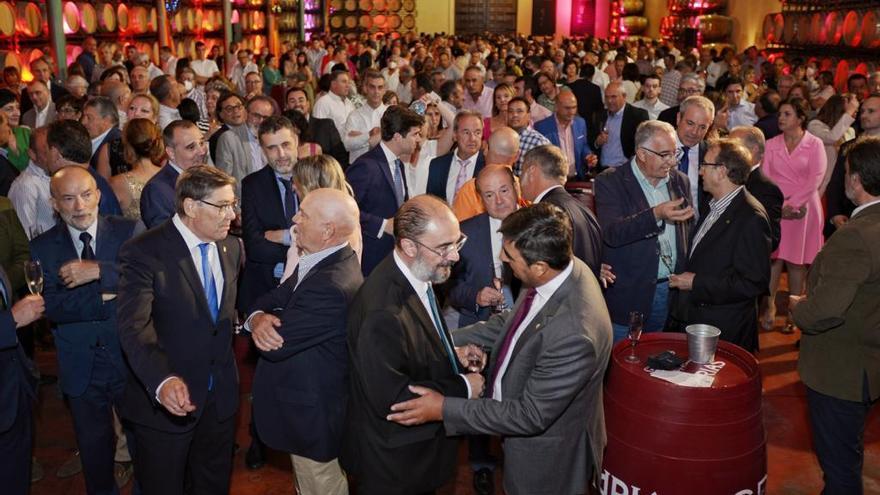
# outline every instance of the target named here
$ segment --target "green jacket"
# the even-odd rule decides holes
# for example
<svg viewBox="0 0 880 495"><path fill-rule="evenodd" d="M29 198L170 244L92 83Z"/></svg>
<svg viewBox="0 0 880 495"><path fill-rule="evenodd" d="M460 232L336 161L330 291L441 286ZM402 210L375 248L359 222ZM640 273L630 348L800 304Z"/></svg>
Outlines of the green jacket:
<svg viewBox="0 0 880 495"><path fill-rule="evenodd" d="M10 200L0 195L0 262L8 276L14 292L19 295L26 287L26 282L24 276L24 262L30 260L28 239Z"/></svg>

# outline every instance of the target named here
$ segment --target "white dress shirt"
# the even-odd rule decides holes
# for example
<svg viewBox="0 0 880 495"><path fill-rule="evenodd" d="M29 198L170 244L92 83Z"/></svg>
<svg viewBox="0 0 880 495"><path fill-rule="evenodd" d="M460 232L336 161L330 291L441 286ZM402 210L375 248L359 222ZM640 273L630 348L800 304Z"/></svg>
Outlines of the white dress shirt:
<svg viewBox="0 0 880 495"><path fill-rule="evenodd" d="M331 118L341 136L344 132L344 127L349 115L354 111L354 106L348 99L344 99L332 92L328 92L317 100L311 116L318 118Z"/></svg>
<svg viewBox="0 0 880 495"><path fill-rule="evenodd" d="M180 112L176 109L160 104L159 111L158 121L159 127L163 130L172 122L176 120L181 120Z"/></svg>
<svg viewBox="0 0 880 495"><path fill-rule="evenodd" d="M80 238L80 235L85 231L91 235L90 245L93 253L97 253L97 219L84 231L80 230L68 224L66 224L67 229L71 237L76 253L80 260L84 244Z"/></svg>
<svg viewBox="0 0 880 495"><path fill-rule="evenodd" d="M688 170L687 175L690 182L690 205L694 208L695 214L694 220L696 221L699 216L698 200L699 188L699 144L690 148L688 154ZM676 135L677 147L679 149L683 149L683 144Z"/></svg>
<svg viewBox="0 0 880 495"><path fill-rule="evenodd" d="M51 122L47 122L50 104L50 102L40 111L36 106L34 107L35 113L35 129L42 127L50 123Z"/></svg>
<svg viewBox="0 0 880 495"><path fill-rule="evenodd" d="M654 102L653 106L648 100L644 99L644 98L633 103L634 107L643 109L647 111L651 120L656 120L661 112L669 108L670 107L658 99Z"/></svg>
<svg viewBox="0 0 880 495"><path fill-rule="evenodd" d="M457 149L452 158L446 185L446 198L451 205L457 192L455 188L459 174L463 164L466 170L466 177L462 184L473 177L479 152L466 159L460 158Z"/></svg>
<svg viewBox="0 0 880 495"><path fill-rule="evenodd" d="M349 163L354 163L355 160L369 150L369 136L370 130L380 126L381 119L388 107L387 105L381 104L375 109L369 106L369 104L365 104L360 107L349 114L348 118L345 123L341 137L346 149L349 151ZM361 133L356 136L350 136L351 131Z"/></svg>
<svg viewBox="0 0 880 495"><path fill-rule="evenodd" d="M92 154L93 158L96 152L97 152L100 145L112 128L113 127L109 127L104 133L91 140Z"/></svg>
<svg viewBox="0 0 880 495"><path fill-rule="evenodd" d="M214 74L219 73L219 69L215 61L210 59L200 60L196 59L190 61L190 66L196 74L197 76L207 78L214 76Z"/></svg>
<svg viewBox="0 0 880 495"><path fill-rule="evenodd" d="M502 401L502 383L503 377L508 367L516 345L522 334L535 317L558 289L567 279L571 275L573 268L573 262L570 261L567 267L555 277L536 289L536 295L528 312L518 327L510 343L507 354L497 370L492 393L492 398L498 401ZM510 312L510 318L512 319L516 313Z"/></svg>
<svg viewBox="0 0 880 495"><path fill-rule="evenodd" d="M51 203L50 184L50 176L41 168L33 162L29 162L28 166L13 182L8 192L8 196L12 203L22 226L30 239L52 228L55 224L55 213Z"/></svg>

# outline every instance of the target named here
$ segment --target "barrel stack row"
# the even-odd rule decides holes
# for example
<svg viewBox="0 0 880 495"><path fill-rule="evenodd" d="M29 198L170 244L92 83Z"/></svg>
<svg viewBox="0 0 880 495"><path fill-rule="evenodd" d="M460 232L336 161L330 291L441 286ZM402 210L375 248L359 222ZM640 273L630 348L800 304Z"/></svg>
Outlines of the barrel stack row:
<svg viewBox="0 0 880 495"><path fill-rule="evenodd" d="M329 21L331 31L344 32L389 32L393 31L406 32L416 31L416 9L415 0L330 0L329 7L330 14Z"/></svg>

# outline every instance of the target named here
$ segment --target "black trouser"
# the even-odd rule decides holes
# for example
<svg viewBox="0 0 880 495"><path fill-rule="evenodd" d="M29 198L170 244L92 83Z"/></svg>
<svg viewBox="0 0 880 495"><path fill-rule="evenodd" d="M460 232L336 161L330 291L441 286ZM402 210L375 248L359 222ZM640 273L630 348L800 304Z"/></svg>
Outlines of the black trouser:
<svg viewBox="0 0 880 495"><path fill-rule="evenodd" d="M31 461L33 442L32 400L22 389L19 394L16 417L10 428L4 432L0 432L0 452L2 452L2 461L0 461L0 492L11 495L25 495L29 493L31 482Z"/></svg>

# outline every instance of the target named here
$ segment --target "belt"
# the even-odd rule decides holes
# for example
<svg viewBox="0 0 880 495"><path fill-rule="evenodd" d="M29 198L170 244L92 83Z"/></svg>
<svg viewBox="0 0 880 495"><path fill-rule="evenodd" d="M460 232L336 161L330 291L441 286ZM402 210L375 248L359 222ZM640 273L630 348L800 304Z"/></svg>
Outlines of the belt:
<svg viewBox="0 0 880 495"><path fill-rule="evenodd" d="M663 277L665 278L660 278L656 280L657 285L658 284L665 283L669 281L669 278L667 277Z"/></svg>

